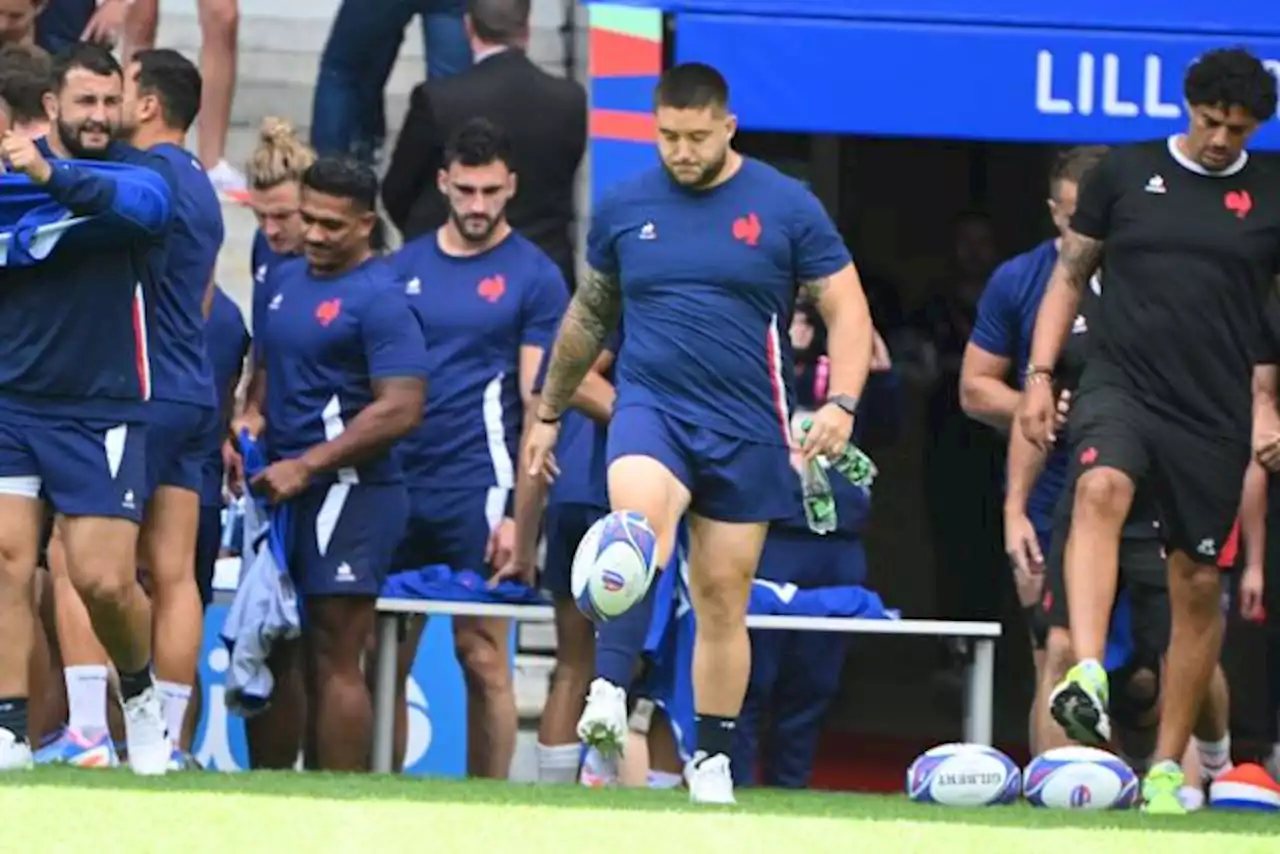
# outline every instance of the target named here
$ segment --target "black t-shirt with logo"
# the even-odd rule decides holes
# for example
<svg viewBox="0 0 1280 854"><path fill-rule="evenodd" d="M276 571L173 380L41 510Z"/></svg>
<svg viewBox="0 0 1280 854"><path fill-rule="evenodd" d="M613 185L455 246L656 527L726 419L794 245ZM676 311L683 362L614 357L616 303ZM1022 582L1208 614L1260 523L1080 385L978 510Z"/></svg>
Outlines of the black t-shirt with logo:
<svg viewBox="0 0 1280 854"><path fill-rule="evenodd" d="M1111 385L1125 388L1160 419L1211 439L1247 443L1251 414L1251 377L1254 364L1271 359L1260 319L1280 266L1280 179L1274 171L1244 155L1233 167L1212 174L1181 154L1174 139L1113 148L1083 183L1072 227L1079 234L1104 241L1102 276L1107 296L1100 301L1091 356L1081 386Z"/></svg>

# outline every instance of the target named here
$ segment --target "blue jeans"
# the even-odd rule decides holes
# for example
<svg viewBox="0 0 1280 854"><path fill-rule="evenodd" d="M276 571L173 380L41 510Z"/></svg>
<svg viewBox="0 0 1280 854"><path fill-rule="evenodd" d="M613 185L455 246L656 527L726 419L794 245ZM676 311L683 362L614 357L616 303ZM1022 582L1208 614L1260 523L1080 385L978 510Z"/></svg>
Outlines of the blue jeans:
<svg viewBox="0 0 1280 854"><path fill-rule="evenodd" d="M313 105L312 146L322 155L350 154L368 162L385 140L386 128L383 92L403 42L405 31L415 15L421 17L428 78L437 79L460 73L472 65L472 57L463 19L465 0L343 0L322 55Z"/></svg>

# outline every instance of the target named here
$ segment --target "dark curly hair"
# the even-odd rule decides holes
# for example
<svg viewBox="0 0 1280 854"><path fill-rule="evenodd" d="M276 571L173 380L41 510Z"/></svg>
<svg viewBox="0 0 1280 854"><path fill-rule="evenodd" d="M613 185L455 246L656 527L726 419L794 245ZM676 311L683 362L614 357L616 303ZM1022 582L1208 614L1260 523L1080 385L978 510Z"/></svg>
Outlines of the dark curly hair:
<svg viewBox="0 0 1280 854"><path fill-rule="evenodd" d="M1239 107L1259 122L1269 121L1275 114L1277 107L1277 79L1258 58L1244 48L1223 48L1204 53L1189 69L1184 82L1184 94L1187 102L1193 106Z"/></svg>

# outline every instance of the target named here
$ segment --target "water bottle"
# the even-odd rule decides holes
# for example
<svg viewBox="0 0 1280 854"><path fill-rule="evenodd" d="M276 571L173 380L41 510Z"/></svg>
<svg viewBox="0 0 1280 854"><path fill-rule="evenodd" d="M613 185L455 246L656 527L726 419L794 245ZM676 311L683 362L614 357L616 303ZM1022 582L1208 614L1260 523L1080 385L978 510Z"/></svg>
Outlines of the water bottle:
<svg viewBox="0 0 1280 854"><path fill-rule="evenodd" d="M837 528L836 506L831 486L824 467L818 460L805 463L801 471L804 509L808 526L812 532L822 535L829 534Z"/></svg>
<svg viewBox="0 0 1280 854"><path fill-rule="evenodd" d="M830 463L834 468L853 485L864 488L870 488L879 471L871 458L853 443L849 442L840 456ZM807 419L802 422L802 431L807 435L812 426L812 421Z"/></svg>

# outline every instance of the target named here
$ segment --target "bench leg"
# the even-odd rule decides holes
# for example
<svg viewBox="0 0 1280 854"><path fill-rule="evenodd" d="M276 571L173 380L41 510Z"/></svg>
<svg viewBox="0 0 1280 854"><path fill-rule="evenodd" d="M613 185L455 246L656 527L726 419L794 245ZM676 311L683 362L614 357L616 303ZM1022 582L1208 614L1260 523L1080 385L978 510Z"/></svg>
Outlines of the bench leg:
<svg viewBox="0 0 1280 854"><path fill-rule="evenodd" d="M377 617L377 632L378 642L373 703L374 716L372 770L376 773L388 773L392 772L395 718L396 674L398 639L398 618L397 614L379 613Z"/></svg>
<svg viewBox="0 0 1280 854"><path fill-rule="evenodd" d="M992 638L978 638L975 643L972 658L966 666L967 672L965 699L964 741L968 743L991 745L993 737L994 667L995 653L995 644Z"/></svg>

